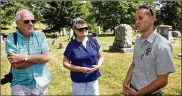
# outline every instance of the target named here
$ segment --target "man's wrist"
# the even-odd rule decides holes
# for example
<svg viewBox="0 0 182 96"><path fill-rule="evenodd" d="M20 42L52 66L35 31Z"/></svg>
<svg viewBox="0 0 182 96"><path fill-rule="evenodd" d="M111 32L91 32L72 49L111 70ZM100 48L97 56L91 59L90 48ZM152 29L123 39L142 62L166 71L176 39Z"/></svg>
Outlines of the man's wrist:
<svg viewBox="0 0 182 96"><path fill-rule="evenodd" d="M26 55L24 59L24 62L27 62L28 60L28 55Z"/></svg>
<svg viewBox="0 0 182 96"><path fill-rule="evenodd" d="M143 90L139 90L138 92L137 90L137 95L140 96L144 95L142 91Z"/></svg>
<svg viewBox="0 0 182 96"><path fill-rule="evenodd" d="M125 80L124 79L123 85L126 85L124 84L128 85L127 81Z"/></svg>

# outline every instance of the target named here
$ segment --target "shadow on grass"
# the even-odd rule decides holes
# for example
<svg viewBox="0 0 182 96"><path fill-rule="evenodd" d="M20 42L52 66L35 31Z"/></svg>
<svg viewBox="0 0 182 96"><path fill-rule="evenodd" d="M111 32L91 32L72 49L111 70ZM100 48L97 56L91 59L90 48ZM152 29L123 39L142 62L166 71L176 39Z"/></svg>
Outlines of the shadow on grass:
<svg viewBox="0 0 182 96"><path fill-rule="evenodd" d="M112 96L126 96L122 93L114 93L116 94L112 94Z"/></svg>
<svg viewBox="0 0 182 96"><path fill-rule="evenodd" d="M5 28L1 27L1 30L8 30L10 28Z"/></svg>
<svg viewBox="0 0 182 96"><path fill-rule="evenodd" d="M114 53L108 50L102 50L103 52L112 53Z"/></svg>
<svg viewBox="0 0 182 96"><path fill-rule="evenodd" d="M106 50L102 50L103 52L110 53L120 53L122 52L112 51Z"/></svg>
<svg viewBox="0 0 182 96"><path fill-rule="evenodd" d="M115 35L112 34L100 34L96 36L100 37L110 37Z"/></svg>

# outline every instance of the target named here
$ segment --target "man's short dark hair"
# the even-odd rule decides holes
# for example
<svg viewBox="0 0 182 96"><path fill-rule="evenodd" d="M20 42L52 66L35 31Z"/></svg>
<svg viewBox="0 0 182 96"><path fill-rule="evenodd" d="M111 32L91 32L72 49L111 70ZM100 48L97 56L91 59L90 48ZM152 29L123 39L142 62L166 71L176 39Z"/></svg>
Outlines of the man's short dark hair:
<svg viewBox="0 0 182 96"><path fill-rule="evenodd" d="M142 4L144 5L139 6L138 10L141 9L147 9L148 10L147 14L151 16L156 16L156 12L155 12L154 8L153 8L150 6L146 4Z"/></svg>

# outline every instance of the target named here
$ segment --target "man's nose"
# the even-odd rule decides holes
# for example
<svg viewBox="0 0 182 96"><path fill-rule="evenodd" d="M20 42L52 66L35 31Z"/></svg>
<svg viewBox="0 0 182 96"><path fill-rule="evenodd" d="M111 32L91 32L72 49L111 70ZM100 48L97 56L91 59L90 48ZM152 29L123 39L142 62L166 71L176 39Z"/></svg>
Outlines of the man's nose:
<svg viewBox="0 0 182 96"><path fill-rule="evenodd" d="M137 19L135 19L135 23L138 24L139 22L139 20Z"/></svg>
<svg viewBox="0 0 182 96"><path fill-rule="evenodd" d="M33 25L32 21L30 21L29 24L32 25Z"/></svg>

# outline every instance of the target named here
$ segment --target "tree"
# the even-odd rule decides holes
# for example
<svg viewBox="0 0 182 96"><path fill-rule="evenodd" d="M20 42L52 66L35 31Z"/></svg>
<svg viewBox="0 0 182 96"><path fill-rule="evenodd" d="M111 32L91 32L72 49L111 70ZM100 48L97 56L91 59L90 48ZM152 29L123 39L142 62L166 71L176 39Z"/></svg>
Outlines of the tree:
<svg viewBox="0 0 182 96"><path fill-rule="evenodd" d="M128 24L132 26L134 29L134 17L136 9L141 5L144 4L154 5L153 3L155 2L151 1L153 2L149 1L145 2L147 1L94 1L90 3L92 4L92 10L94 14L95 19L98 24L99 25L103 27L103 31L106 31L108 29L114 30L116 26L120 25L121 24Z"/></svg>
<svg viewBox="0 0 182 96"><path fill-rule="evenodd" d="M172 26L174 30L180 30L182 31L181 27L182 25L182 18L181 13L182 15L181 11L182 7L182 2L180 1L161 1L160 3L162 7L159 9L157 17L158 18L158 22L157 20L158 24L172 25L170 26Z"/></svg>
<svg viewBox="0 0 182 96"><path fill-rule="evenodd" d="M97 22L96 24L95 19L92 11L91 2L90 1L86 1L83 5L82 3L81 10L80 10L82 14L80 17L85 19L88 24L89 30L89 32L94 33L98 32L97 31Z"/></svg>
<svg viewBox="0 0 182 96"><path fill-rule="evenodd" d="M7 25L11 25L15 20L15 16L17 11L24 9L29 9L34 15L36 20L39 21L43 20L42 15L40 11L41 9L42 4L43 6L43 2L39 1L40 2L25 1L27 2L23 1L1 1L1 12L0 10L1 18L1 27L6 27Z"/></svg>
<svg viewBox="0 0 182 96"><path fill-rule="evenodd" d="M27 8L21 4L17 2L13 2L12 0L12 2L8 1L1 1L1 12L0 10L1 18L1 27L4 28L8 25L11 25L14 20L15 22L15 17L16 11L22 8Z"/></svg>
<svg viewBox="0 0 182 96"><path fill-rule="evenodd" d="M120 10L119 10L120 8L119 1L93 1L95 2L91 2L92 6L92 11L94 14L95 19L98 24L98 25L103 27L103 31L106 31L108 29L114 29L115 26L119 24L120 14Z"/></svg>
<svg viewBox="0 0 182 96"><path fill-rule="evenodd" d="M82 3L80 3L77 1L74 2L70 1L60 1L62 2L58 1L59 2L55 1L50 1L52 2L46 2L44 10L42 14L44 19L43 23L46 23L48 25L49 29L56 31L58 30L58 31L62 30L60 29L67 26L72 26L71 20L74 18L75 18L82 15L83 13L80 12Z"/></svg>

